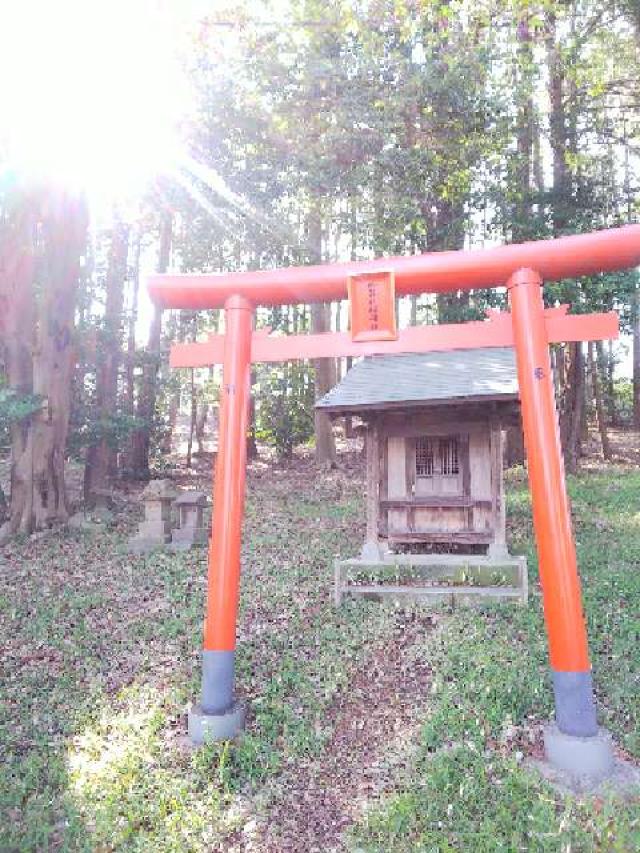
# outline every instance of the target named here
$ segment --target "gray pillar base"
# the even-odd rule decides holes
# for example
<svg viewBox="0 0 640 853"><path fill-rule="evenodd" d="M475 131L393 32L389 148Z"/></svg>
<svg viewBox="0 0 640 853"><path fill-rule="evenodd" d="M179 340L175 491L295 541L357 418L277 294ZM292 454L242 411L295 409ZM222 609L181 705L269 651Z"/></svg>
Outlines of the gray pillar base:
<svg viewBox="0 0 640 853"><path fill-rule="evenodd" d="M202 656L202 708L205 714L220 715L226 713L231 709L234 703L233 692L235 664L235 652L226 650L215 651L211 650L204 650Z"/></svg>
<svg viewBox="0 0 640 853"><path fill-rule="evenodd" d="M582 738L598 736L598 729L591 671L581 672L552 671L555 701L555 720L558 727L565 734Z"/></svg>
<svg viewBox="0 0 640 853"><path fill-rule="evenodd" d="M201 745L207 742L223 741L235 738L244 728L246 709L242 703L235 702L227 712L218 714L203 713L201 705L194 705L188 713L188 732L191 742L195 745Z"/></svg>
<svg viewBox="0 0 640 853"><path fill-rule="evenodd" d="M544 730L545 758L554 769L566 774L574 780L587 780L594 783L603 780L614 774L615 765L611 736L605 729L600 728L596 735L584 737L565 734L553 723Z"/></svg>

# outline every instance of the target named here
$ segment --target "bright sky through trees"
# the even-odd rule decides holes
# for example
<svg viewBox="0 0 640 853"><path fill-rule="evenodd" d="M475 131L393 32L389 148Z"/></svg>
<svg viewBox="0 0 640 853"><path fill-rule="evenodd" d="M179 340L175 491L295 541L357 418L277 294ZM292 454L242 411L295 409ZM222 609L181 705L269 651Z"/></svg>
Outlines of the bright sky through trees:
<svg viewBox="0 0 640 853"><path fill-rule="evenodd" d="M86 190L95 205L107 204L115 197L135 194L153 174L171 169L178 152L177 124L188 108L188 89L177 59L185 15L192 4L167 4L152 0L57 0L48 4L39 0L16 0L4 3L0 33L0 150L14 167L29 174L46 176Z"/></svg>

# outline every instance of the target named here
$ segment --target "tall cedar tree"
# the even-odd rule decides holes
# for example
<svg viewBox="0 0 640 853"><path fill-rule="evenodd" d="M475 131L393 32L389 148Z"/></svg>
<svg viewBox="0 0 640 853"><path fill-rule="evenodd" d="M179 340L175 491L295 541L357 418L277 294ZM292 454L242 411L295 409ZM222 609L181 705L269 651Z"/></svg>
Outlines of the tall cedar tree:
<svg viewBox="0 0 640 853"><path fill-rule="evenodd" d="M10 520L3 526L3 536L15 533L28 534L69 517L65 481L65 458L71 399L71 379L74 363L74 315L81 261L86 249L88 216L84 200L57 189L43 188L32 192L22 191L13 208L3 219L0 237L0 292L3 296L3 332L6 368L9 386L18 396L34 397L39 403L31 415L12 424Z"/></svg>

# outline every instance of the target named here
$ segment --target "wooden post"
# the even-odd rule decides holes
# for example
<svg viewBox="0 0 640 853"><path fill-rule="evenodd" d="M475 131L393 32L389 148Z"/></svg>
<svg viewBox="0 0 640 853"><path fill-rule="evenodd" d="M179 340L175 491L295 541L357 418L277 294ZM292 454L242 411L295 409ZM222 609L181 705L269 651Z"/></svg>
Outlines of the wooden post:
<svg viewBox="0 0 640 853"><path fill-rule="evenodd" d="M373 559L378 560L380 556L380 549L378 537L379 513L379 484L380 474L378 431L377 420L373 419L367 424L366 439L366 536L361 555L363 559Z"/></svg>
<svg viewBox="0 0 640 853"><path fill-rule="evenodd" d="M503 433L501 424L495 416L491 419L490 442L491 463L492 471L492 508L494 532L494 539L488 550L489 556L499 558L507 556L506 535L506 511L504 491L503 456Z"/></svg>

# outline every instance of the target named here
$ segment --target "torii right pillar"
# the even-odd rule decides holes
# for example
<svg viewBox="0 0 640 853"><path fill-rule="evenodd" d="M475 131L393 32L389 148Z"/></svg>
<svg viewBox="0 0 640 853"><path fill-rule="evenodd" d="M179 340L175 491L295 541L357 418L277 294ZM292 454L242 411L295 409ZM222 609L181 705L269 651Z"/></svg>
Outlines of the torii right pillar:
<svg viewBox="0 0 640 853"><path fill-rule="evenodd" d="M558 420L545 324L541 276L533 269L520 269L512 275L508 283L533 513L534 524L555 698L556 724L547 728L545 738L547 757L554 766L575 776L606 777L613 767L613 753L610 738L597 724L586 629L560 442Z"/></svg>

